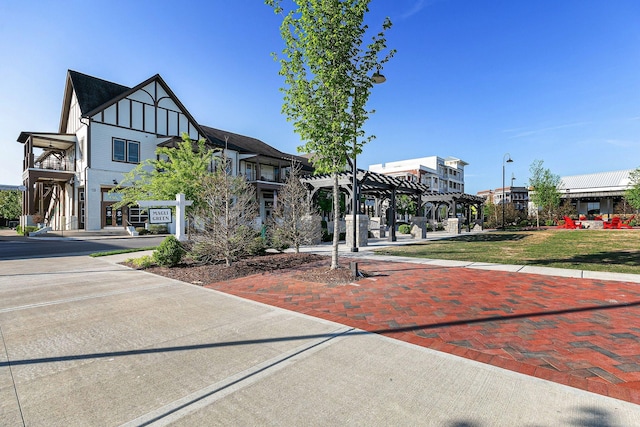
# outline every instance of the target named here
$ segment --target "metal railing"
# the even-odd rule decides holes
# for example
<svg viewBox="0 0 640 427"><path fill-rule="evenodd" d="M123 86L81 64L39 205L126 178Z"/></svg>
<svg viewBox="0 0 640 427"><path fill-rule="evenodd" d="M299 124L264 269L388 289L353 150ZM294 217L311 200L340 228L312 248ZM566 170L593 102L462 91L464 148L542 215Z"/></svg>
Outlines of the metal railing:
<svg viewBox="0 0 640 427"><path fill-rule="evenodd" d="M55 170L64 171L75 171L74 163L66 159L61 159L49 158L41 162L35 162L34 167L37 169Z"/></svg>

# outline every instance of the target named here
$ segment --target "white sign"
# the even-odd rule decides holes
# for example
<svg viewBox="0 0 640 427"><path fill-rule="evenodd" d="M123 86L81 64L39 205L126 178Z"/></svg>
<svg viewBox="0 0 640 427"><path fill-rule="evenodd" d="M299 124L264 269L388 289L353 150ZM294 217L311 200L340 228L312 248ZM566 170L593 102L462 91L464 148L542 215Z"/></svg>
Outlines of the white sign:
<svg viewBox="0 0 640 427"><path fill-rule="evenodd" d="M172 213L170 208L148 208L149 218L149 224L166 224L172 222Z"/></svg>
<svg viewBox="0 0 640 427"><path fill-rule="evenodd" d="M138 206L144 208L155 206L176 206L176 238L180 241L188 240L185 234L186 219L185 221L185 208L192 205L193 201L187 200L183 193L177 193L175 201L157 201L151 200L137 201Z"/></svg>

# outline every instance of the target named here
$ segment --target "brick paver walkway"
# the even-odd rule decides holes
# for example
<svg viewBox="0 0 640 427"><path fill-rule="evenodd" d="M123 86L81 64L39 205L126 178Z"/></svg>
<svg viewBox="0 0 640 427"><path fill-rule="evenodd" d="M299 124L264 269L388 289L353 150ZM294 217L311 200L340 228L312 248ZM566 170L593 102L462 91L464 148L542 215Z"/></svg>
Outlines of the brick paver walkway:
<svg viewBox="0 0 640 427"><path fill-rule="evenodd" d="M631 402L640 404L640 284L547 276L359 259L359 268L374 275L352 284L333 285L305 282L297 278L299 271L278 272L212 284L207 287L253 300L318 317L500 367ZM348 265L348 259L341 259L342 265Z"/></svg>

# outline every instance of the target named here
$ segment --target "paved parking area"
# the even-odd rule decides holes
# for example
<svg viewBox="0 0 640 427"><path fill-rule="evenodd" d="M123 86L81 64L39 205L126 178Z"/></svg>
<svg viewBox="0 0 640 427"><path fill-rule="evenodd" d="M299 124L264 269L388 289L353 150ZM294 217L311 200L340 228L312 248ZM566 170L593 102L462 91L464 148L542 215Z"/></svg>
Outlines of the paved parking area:
<svg viewBox="0 0 640 427"><path fill-rule="evenodd" d="M426 264L418 260L411 263L361 258L358 266L372 276L348 285L336 286L305 282L296 277L297 273L271 274L214 284L210 288L384 335L408 342L589 391L640 404L640 287L639 283L574 278Z"/></svg>

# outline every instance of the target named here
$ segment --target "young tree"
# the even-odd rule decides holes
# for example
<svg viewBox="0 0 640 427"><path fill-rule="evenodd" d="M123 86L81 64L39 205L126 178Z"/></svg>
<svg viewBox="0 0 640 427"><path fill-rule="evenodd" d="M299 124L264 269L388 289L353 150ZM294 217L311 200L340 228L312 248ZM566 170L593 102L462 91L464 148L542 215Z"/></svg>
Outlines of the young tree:
<svg viewBox="0 0 640 427"><path fill-rule="evenodd" d="M293 0L297 7L284 14L281 0L264 0L278 14L283 13L283 21L280 28L285 47L279 60L281 67L280 73L285 80L283 112L294 125L294 129L305 143L298 150L314 154L312 160L317 172L332 174L334 206L339 206L339 194L338 173L344 170L349 157L356 157L361 151L363 145L374 137L366 137L362 127L371 112L365 109L372 85L371 74L382 68L396 51L391 51L382 59L377 58L386 47L384 32L392 26L388 18L383 23L382 30L373 37L371 43L363 48L363 40L368 28L363 22L370 0ZM331 269L338 268L339 211L334 208L334 227Z"/></svg>
<svg viewBox="0 0 640 427"><path fill-rule="evenodd" d="M10 190L6 191L0 191L0 218L8 220L13 220L19 218L22 212L22 196L20 191L14 190Z"/></svg>
<svg viewBox="0 0 640 427"><path fill-rule="evenodd" d="M407 215L413 215L416 213L417 205L416 201L411 197L404 194L397 197L396 202L396 209L398 213L406 218Z"/></svg>
<svg viewBox="0 0 640 427"><path fill-rule="evenodd" d="M559 206L556 211L558 218L566 216L577 219L578 218L578 214L575 207L573 205L568 199L565 199Z"/></svg>
<svg viewBox="0 0 640 427"><path fill-rule="evenodd" d="M204 202L201 197L203 186L204 178L210 174L210 167L213 163L214 151L206 146L204 140L200 140L194 143L185 132L182 136L182 140L176 148L159 147L156 151L157 159L148 159L138 165L124 176L123 180L112 191L122 195L122 199L115 206L135 205L137 200L174 200L177 193L184 193L187 200L193 200L193 204L188 210L195 209Z"/></svg>
<svg viewBox="0 0 640 427"><path fill-rule="evenodd" d="M630 180L629 187L625 192L624 196L627 201L636 211L640 210L640 167L630 173Z"/></svg>
<svg viewBox="0 0 640 427"><path fill-rule="evenodd" d="M484 227L491 228L496 227L498 220L498 209L497 205L493 202L493 196L491 195L484 204L483 207L484 223Z"/></svg>
<svg viewBox="0 0 640 427"><path fill-rule="evenodd" d="M206 263L224 262L228 267L234 261L249 251L257 234L254 226L257 215L257 210L254 187L246 181L245 176L233 176L229 174L225 165L227 158L223 155L213 173L203 176L201 183L200 203L196 206L194 213L199 231L192 236L193 245L192 254L200 261Z"/></svg>
<svg viewBox="0 0 640 427"><path fill-rule="evenodd" d="M311 244L321 239L321 219L313 205L308 192L300 180L300 168L298 164L292 163L291 173L287 178L285 184L278 192L277 202L272 219L272 235L274 240L294 247L297 254L300 246L304 244Z"/></svg>
<svg viewBox="0 0 640 427"><path fill-rule="evenodd" d="M560 203L561 195L557 188L560 183L560 176L552 174L550 170L543 168L543 160L534 160L530 167L530 171L531 175L529 179L529 184L532 190L529 197L536 207L542 208L547 214L549 219L552 219L554 209L558 207ZM539 228L539 219L537 225Z"/></svg>

